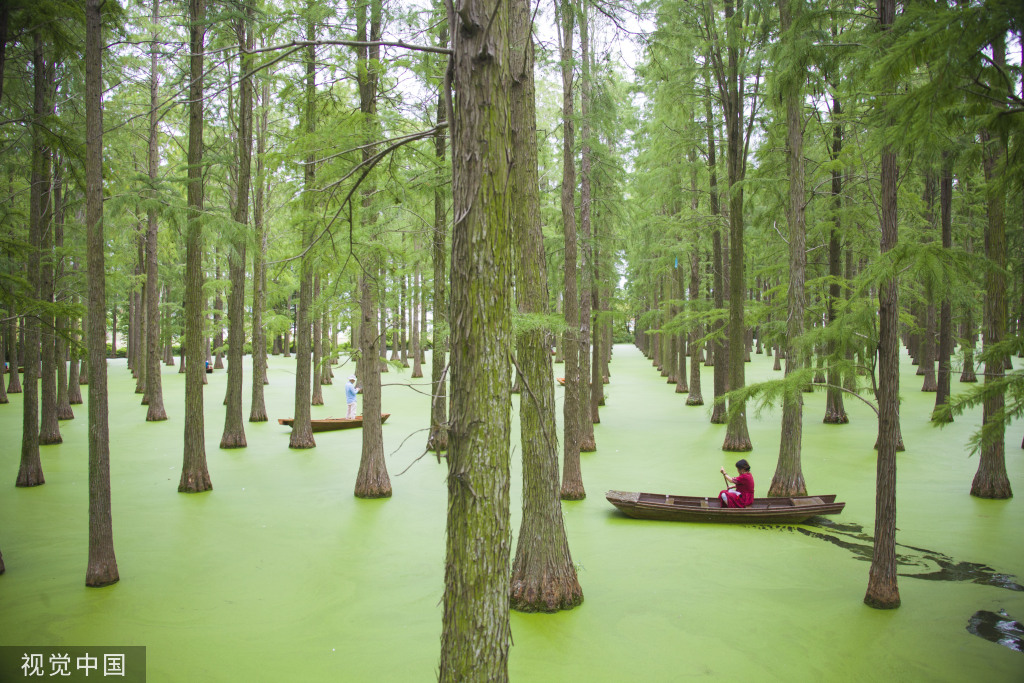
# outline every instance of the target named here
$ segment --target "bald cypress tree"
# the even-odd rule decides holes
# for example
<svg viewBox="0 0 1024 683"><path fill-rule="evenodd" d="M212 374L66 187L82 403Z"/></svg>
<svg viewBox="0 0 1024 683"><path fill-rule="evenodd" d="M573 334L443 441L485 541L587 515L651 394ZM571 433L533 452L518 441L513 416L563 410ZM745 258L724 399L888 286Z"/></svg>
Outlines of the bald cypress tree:
<svg viewBox="0 0 1024 683"><path fill-rule="evenodd" d="M89 544L86 586L101 587L117 582L119 575L113 546L109 460L109 433L105 327L103 323L106 300L104 254L102 148L102 53L101 10L104 0L86 0L86 207L89 327L87 338L88 351L93 371L90 379L88 412L89 432Z"/></svg>
<svg viewBox="0 0 1024 683"><path fill-rule="evenodd" d="M206 301L203 291L204 278L203 265L203 229L204 191L202 173L203 156L204 64L206 20L206 0L189 0L189 43L190 47L189 100L189 129L187 183L188 222L186 231L185 306L185 334L184 347L186 371L183 467L178 490L187 494L213 489L207 466L205 447L205 421L203 408L205 369L204 314Z"/></svg>
<svg viewBox="0 0 1024 683"><path fill-rule="evenodd" d="M523 513L511 579L511 608L527 612L569 609L581 603L583 598L566 537L559 494L558 450L551 348L554 335L533 319L527 318L524 329L518 333L516 355L521 376L520 417L523 466ZM510 186L512 221L516 251L518 309L525 316L548 315L549 297L540 213L534 75L534 45L530 30L530 6L528 0L512 0L510 50L513 71L510 95L511 146L513 158Z"/></svg>
<svg viewBox="0 0 1024 683"><path fill-rule="evenodd" d="M451 287L451 412L448 459L448 503L442 637L439 678L442 683L470 681L504 681L508 679L510 518L509 512L511 301L513 247L508 193L510 57L508 45L509 19L506 0L465 0L448 17L453 42L452 69L455 106L452 120L454 221L452 232Z"/></svg>

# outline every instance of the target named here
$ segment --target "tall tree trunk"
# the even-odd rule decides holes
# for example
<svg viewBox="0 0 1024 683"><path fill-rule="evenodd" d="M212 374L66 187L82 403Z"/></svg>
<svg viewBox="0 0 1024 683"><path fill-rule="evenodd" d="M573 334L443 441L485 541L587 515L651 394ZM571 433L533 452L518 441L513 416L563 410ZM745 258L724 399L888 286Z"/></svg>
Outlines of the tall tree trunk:
<svg viewBox="0 0 1024 683"><path fill-rule="evenodd" d="M439 92L437 110L438 130L434 137L436 168L433 200L434 204L434 221L431 235L433 271L433 313L431 385L431 409L430 426L426 449L437 452L446 451L448 446L447 423L446 361L448 310L445 287L446 273L446 219L444 170L446 151L445 137L440 127L447 122L446 97L450 96L451 76L449 62L443 81L444 85ZM439 28L439 44L445 47L448 43L448 22L444 19Z"/></svg>
<svg viewBox="0 0 1024 683"><path fill-rule="evenodd" d="M254 200L254 225L256 245L253 258L252 358L252 390L249 422L264 422L268 420L265 403L264 386L267 382L267 370L268 366L266 332L263 326L263 312L266 306L266 256L268 244L268 233L264 221L264 209L266 181L264 160L268 127L268 114L269 84L263 83L260 98L259 128L256 132L257 155L256 162L256 184Z"/></svg>
<svg viewBox="0 0 1024 683"><path fill-rule="evenodd" d="M949 422L953 420L951 413L943 408L948 402L951 390L951 358L953 350L952 325L952 309L950 297L945 295L940 305L939 336L939 350L936 400L931 419L934 422ZM947 250L952 249L952 228L951 219L952 197L952 169L947 152L944 151L940 179L940 222L943 248Z"/></svg>
<svg viewBox="0 0 1024 683"><path fill-rule="evenodd" d="M574 106L573 93L573 54L572 49L575 7L571 0L562 0L557 6L560 12L561 61L563 105L563 174L561 192L561 212L564 236L564 311L566 330L563 336L565 375L563 410L563 468L561 498L568 500L580 500L586 497L579 464L582 438L580 421L581 409L579 354L581 348L579 339L580 321L577 281L577 240L575 218Z"/></svg>
<svg viewBox="0 0 1024 683"><path fill-rule="evenodd" d="M703 335L699 325L694 325L690 331L690 338L689 349L691 354L690 373L686 406L698 406L703 404L700 370L701 345L697 340ZM695 306L701 297L700 284L700 254L697 244L697 236L694 234L694 242L689 258L690 266L689 295L690 303ZM694 188L692 209L696 209L697 194ZM696 171L695 170L691 186L692 190L696 183Z"/></svg>
<svg viewBox="0 0 1024 683"><path fill-rule="evenodd" d="M377 310L376 301L379 283L371 280L371 274L382 273L377 243L380 239L376 225L376 213L373 209L374 181L371 176L364 179L363 202L365 223L371 244L371 253L365 262L367 270L363 275L361 332L362 381L364 399L363 406L363 434L360 464L353 494L361 498L384 498L393 494L384 456L381 422L381 397L380 364L374 361L381 355L375 341ZM360 102L368 144L376 138L380 127L376 121L380 50L378 46L359 48L358 78ZM369 39L372 43L380 40L382 28L382 0L370 0ZM357 7L357 40L365 41L367 37L366 4ZM364 162L376 153L375 146L364 147L363 158Z"/></svg>
<svg viewBox="0 0 1024 683"><path fill-rule="evenodd" d="M39 445L62 444L57 412L56 334L55 336L56 320L51 310L42 312L41 341L41 370L40 393L41 404ZM44 158L43 177L43 203L41 220L40 300L49 307L54 301L56 255L54 248L53 156L49 150ZM48 81L53 82L53 66L48 64L46 69ZM48 96L48 108L53 115L52 94Z"/></svg>
<svg viewBox="0 0 1024 683"><path fill-rule="evenodd" d="M581 603L583 598L565 532L559 495L558 448L552 358L550 352L553 334L541 327L532 327L519 333L516 352L521 375L520 418L523 465L523 512L510 585L510 604L513 609L526 612L568 610ZM540 215L534 77L534 46L530 30L530 5L528 0L513 0L510 11L512 27L511 42L512 81L510 104L512 175L510 186L511 221L517 268L517 301L520 314L547 315L549 296Z"/></svg>
<svg viewBox="0 0 1024 683"><path fill-rule="evenodd" d="M508 680L510 515L509 510L510 426L510 393L512 238L510 229L510 203L506 193L510 157L509 120L510 56L508 46L508 4L501 0L464 0L449 18L453 39L452 73L455 97L459 103L452 120L454 216L451 269L451 333L452 397L448 460L448 506L442 641L439 678L442 683L473 680L504 681Z"/></svg>
<svg viewBox="0 0 1024 683"><path fill-rule="evenodd" d="M984 308L985 385L999 383L1004 376L1005 352L997 353L992 348L1005 339L1007 326L1006 261L1007 242L1005 231L1005 214L1006 190L1003 177L1006 154L1006 139L999 135L992 136L988 129L982 129L983 167L986 183L987 223L985 233L985 255L993 267L985 271L986 292ZM987 392L983 404L982 437L979 465L971 487L971 496L994 499L1007 499L1013 497L1005 463L1005 427L1003 414L1005 407L1005 388ZM993 65L1001 72L993 78L992 88L996 93L1004 90L1002 79L1005 72L1005 45L1001 37L992 43Z"/></svg>
<svg viewBox="0 0 1024 683"><path fill-rule="evenodd" d="M289 444L290 448L312 448L316 446L311 426L311 310L313 267L312 244L314 228L316 159L312 152L305 157L304 170L303 207L305 216L302 228L302 242L303 254L300 262L299 299L296 311L296 373L294 403L294 419ZM306 135L312 137L316 130L315 102L316 98L316 57L315 53L316 29L312 19L307 17L306 38L310 43L305 49L305 98L303 127ZM306 12L312 12L312 5L307 3Z"/></svg>
<svg viewBox="0 0 1024 683"><path fill-rule="evenodd" d="M241 48L239 58L239 73L244 75L239 84L238 133L237 144L237 197L234 208L237 237L229 249L229 274L231 285L228 301L228 368L225 423L220 448L239 448L247 446L242 413L243 358L244 344L246 260L253 128L253 91L251 71L253 39L252 19L254 11L251 6L246 6L244 19L236 20L236 32Z"/></svg>
<svg viewBox="0 0 1024 683"><path fill-rule="evenodd" d="M739 30L731 20L733 12L733 0L726 0L724 7L729 34L727 88L725 112L727 139L727 163L729 187L729 259L730 263L729 286L729 337L728 341L729 391L744 388L745 380L744 351L746 330L744 320L745 287L744 258L744 192L742 183L745 175L745 150L743 129L744 103L742 78L740 74L738 47L739 38L732 34ZM740 399L738 406L735 399L731 401L723 450L736 452L749 451L752 447L748 432L744 400Z"/></svg>
<svg viewBox="0 0 1024 683"><path fill-rule="evenodd" d="M188 182L187 186L188 222L186 234L185 319L185 356L183 360L186 370L183 467L178 492L192 493L210 490L212 485L207 466L205 447L204 388L205 370L204 315L206 300L203 294L204 277L203 262L203 227L204 193L202 172L203 156L204 75L203 70L206 23L206 0L189 0L190 68L189 101Z"/></svg>
<svg viewBox="0 0 1024 683"><path fill-rule="evenodd" d="M57 379L56 415L58 420L67 420L74 419L74 414L70 404L67 365L67 349L68 319L66 315L60 315L55 320L55 359ZM54 237L55 255L54 278L56 290L62 293L65 288L64 277L64 257L62 256L64 245L64 228L65 206L64 181L60 171L61 165L58 161L56 168L54 190ZM67 302L67 294L58 294L57 301L63 304ZM2 394L2 377L0 377L0 394ZM0 360L4 357L0 352Z"/></svg>
<svg viewBox="0 0 1024 683"><path fill-rule="evenodd" d="M323 335L322 314L317 314L314 308L312 331L312 384L311 405L319 406L324 404L322 385L323 351ZM312 295L315 307L321 302L321 276L317 273L314 277Z"/></svg>
<svg viewBox="0 0 1024 683"><path fill-rule="evenodd" d="M19 320L22 320L21 324L24 325L24 319L12 314L11 318L7 323L7 357L11 371L7 389L7 393L22 393L23 389L18 370L20 366L18 336L18 330ZM25 353L22 347L22 355Z"/></svg>
<svg viewBox="0 0 1024 683"><path fill-rule="evenodd" d="M923 375L922 392L937 392L937 386L935 372L935 354L936 322L935 297L934 290L926 283L924 292L925 300L922 304L922 308L925 314L925 325L920 347L920 359L919 374ZM930 242L934 240L933 232L936 227L935 202L936 186L937 182L932 167L925 172L924 202L926 209L926 216L931 229L925 238L924 242Z"/></svg>
<svg viewBox="0 0 1024 683"><path fill-rule="evenodd" d="M34 124L32 128L32 160L30 198L28 270L29 289L34 299L39 299L40 287L40 263L42 228L44 168L47 151L45 146L43 134L43 119L48 113L46 102L47 78L41 28L33 31ZM33 314L25 316L23 324L25 331L23 348L24 376L23 423L21 458L16 484L20 487L38 486L44 483L39 451L39 418L40 328L39 317Z"/></svg>
<svg viewBox="0 0 1024 683"><path fill-rule="evenodd" d="M80 344L73 344L70 350L70 359L68 377L68 401L69 405L80 405L84 402L81 393L80 374L81 370L84 365L77 350ZM80 323L77 320L72 322L73 330L69 328L69 333L74 334L78 331ZM84 334L75 335L84 342ZM83 320L80 324L84 331L85 320Z"/></svg>
<svg viewBox="0 0 1024 683"><path fill-rule="evenodd" d="M87 344L93 372L89 386L88 422L89 478L89 546L86 585L90 587L103 587L117 582L119 577L113 543L109 459L109 437L104 317L105 303L105 288L103 216L102 137L102 54L103 46L100 11L103 0L86 0L86 209L89 325Z"/></svg>
<svg viewBox="0 0 1024 683"><path fill-rule="evenodd" d="M833 168L831 178L834 218L829 237L829 274L833 280L829 286L826 312L828 325L832 325L836 317L836 305L842 295L839 280L842 276L842 243L840 237L842 198L842 171L838 168ZM827 424L847 424L849 420L844 404L840 373L837 368L837 343L831 339L828 343L829 366L827 374L826 405L825 414L823 422ZM839 121L842 114L841 103L837 96L833 96L832 116L833 120L833 133L830 157L833 163L838 163L843 141L843 128Z"/></svg>
<svg viewBox="0 0 1024 683"><path fill-rule="evenodd" d="M146 261L147 326L146 357L147 376L145 402L148 406L146 421L162 421L167 419L162 393L161 369L159 348L160 344L159 290L158 277L158 222L156 208L151 206L147 210ZM154 27L150 55L150 110L148 152L148 174L151 187L151 201L157 201L158 193L155 188L159 168L158 131L158 97L159 15L159 0L153 0L152 17Z"/></svg>
<svg viewBox="0 0 1024 683"><path fill-rule="evenodd" d="M784 97L787 126L787 153L789 169L789 200L787 213L789 232L789 274L787 328L786 332L789 342L790 358L801 356L801 338L804 333L806 260L805 179L803 155L803 88L800 79L804 78L804 67L796 62L788 76ZM769 497L786 497L807 495L801 464L803 409L803 399L798 386L786 389L783 399L781 440L778 461L769 491ZM795 53L799 50L797 31L793 29L793 21L799 21L802 11L802 0L781 0L779 5L781 18L780 29L784 48ZM786 369L787 376L797 369L795 362L787 362ZM742 295L733 286L732 296Z"/></svg>
<svg viewBox="0 0 1024 683"><path fill-rule="evenodd" d="M864 602L871 607L882 609L898 608L900 604L895 548L896 516L896 454L899 437L899 319L898 278L893 276L884 278L879 287L878 397L879 413L879 427L877 460L874 547L867 589ZM888 145L883 148L881 156L881 253L885 254L898 245L897 203L898 171L896 152ZM895 0L878 0L879 19L882 32L888 32L895 17Z"/></svg>
<svg viewBox="0 0 1024 683"><path fill-rule="evenodd" d="M717 184L717 168L715 130L713 125L710 83L706 82L705 87L706 130L708 142L708 167L710 179L710 205L713 224L712 230L713 306L720 314L725 307L723 273L723 256L720 219L721 212ZM713 392L714 400L710 422L714 424L725 424L727 419L725 402L718 400L726 393L727 373L727 364L725 360L724 321L713 322L715 334L708 350L708 362L713 364Z"/></svg>
<svg viewBox="0 0 1024 683"><path fill-rule="evenodd" d="M580 0L580 36L582 76L581 81L581 118L580 215L580 272L579 349L579 388L578 392L579 408L580 452L593 452L597 450L591 413L591 350L593 297L592 292L593 271L591 234L592 210L591 182L592 178L590 107L591 93L591 77L588 2Z"/></svg>
<svg viewBox="0 0 1024 683"><path fill-rule="evenodd" d="M423 310L423 282L420 262L417 260L413 277L411 317L412 328L411 333L411 341L413 361L411 378L423 378L421 350L421 330L419 312Z"/></svg>

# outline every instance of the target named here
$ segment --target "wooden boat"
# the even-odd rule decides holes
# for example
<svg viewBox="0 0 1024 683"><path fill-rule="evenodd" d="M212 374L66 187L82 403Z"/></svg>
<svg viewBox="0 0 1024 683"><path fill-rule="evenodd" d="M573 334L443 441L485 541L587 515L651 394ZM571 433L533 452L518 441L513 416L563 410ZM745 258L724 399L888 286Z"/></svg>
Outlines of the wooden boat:
<svg viewBox="0 0 1024 683"><path fill-rule="evenodd" d="M826 495L795 497L755 498L751 506L744 508L733 508L723 507L721 501L714 497L697 497L618 491L606 491L606 499L628 516L639 519L675 521L746 523L778 523L782 524L799 523L818 515L838 514L845 508L845 502L835 502L836 495Z"/></svg>
<svg viewBox="0 0 1024 683"><path fill-rule="evenodd" d="M564 386L565 384L565 378L563 377L557 377L556 380L558 384Z"/></svg>
<svg viewBox="0 0 1024 683"><path fill-rule="evenodd" d="M333 418L311 419L312 432L321 432L345 429L361 428L363 425L363 417L360 415L353 419L341 418ZM279 424L291 427L294 421L294 418L278 418ZM387 420L390 414L381 414L381 421L382 425Z"/></svg>

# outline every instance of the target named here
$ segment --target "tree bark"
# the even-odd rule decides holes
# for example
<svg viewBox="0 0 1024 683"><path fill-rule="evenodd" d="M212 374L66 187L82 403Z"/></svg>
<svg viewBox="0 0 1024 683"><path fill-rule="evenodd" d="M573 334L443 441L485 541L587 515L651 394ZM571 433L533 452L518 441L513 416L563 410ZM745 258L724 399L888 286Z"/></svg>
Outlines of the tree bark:
<svg viewBox="0 0 1024 683"><path fill-rule="evenodd" d="M451 269L451 337L452 395L448 461L448 505L442 640L439 679L442 683L477 680L500 681L508 680L510 517L509 513L511 301L512 253L509 198L506 194L510 159L509 120L510 58L508 46L508 4L501 0L464 0L448 18L453 38L452 66L454 95L459 104L452 119L454 216Z"/></svg>
<svg viewBox="0 0 1024 683"><path fill-rule="evenodd" d="M721 213L717 183L716 141L712 115L712 105L710 83L706 81L705 88L706 130L708 142L708 160L710 205L713 224L712 230L713 306L720 314L725 308L723 273L723 258L720 219ZM727 373L727 365L725 361L724 322L720 320L713 323L715 335L708 350L708 364L713 364L713 394L714 400L710 420L711 424L726 424L726 404L718 399L726 393Z"/></svg>
<svg viewBox="0 0 1024 683"><path fill-rule="evenodd" d="M206 0L189 0L190 68L189 99L189 128L187 188L188 222L186 233L185 322L184 362L186 371L183 467L177 491L187 493L203 492L212 489L205 451L204 385L205 373L204 315L206 300L203 294L204 277L203 262L203 227L204 193L202 172L203 156L204 75L203 70L206 23Z"/></svg>
<svg viewBox="0 0 1024 683"><path fill-rule="evenodd" d="M575 217L574 107L573 90L573 56L572 49L575 9L571 0L563 0L556 5L560 12L559 27L560 31L563 108L563 173L561 191L561 210L564 238L564 315L566 327L563 338L565 373L563 411L563 468L561 498L567 500L582 500L586 496L581 476L580 455L582 438L580 421L581 407L579 354L581 348L579 339L580 321L578 289L577 244Z"/></svg>
<svg viewBox="0 0 1024 683"><path fill-rule="evenodd" d="M842 277L842 245L840 237L843 181L841 169L833 168L831 175L831 186L834 216L829 238L829 274L834 280L829 286L827 301L827 324L832 325L836 317L836 305L842 294L838 280ZM847 424L849 420L844 403L840 372L836 368L837 343L831 339L828 343L829 366L827 374L826 407L823 422L827 424ZM838 162L843 142L843 128L839 120L842 114L841 101L833 95L832 117L833 121L833 134L830 158L834 164Z"/></svg>
<svg viewBox="0 0 1024 683"><path fill-rule="evenodd" d="M444 188L446 145L444 135L440 128L434 137L436 167L433 202L434 206L434 218L432 236L433 286L433 317L431 374L431 407L430 428L426 446L427 451L442 452L448 448L447 424L446 355L448 328L448 306L446 298L446 212ZM437 119L439 126L447 121L447 111L445 101L450 89L450 64L447 64L443 87L438 94ZM439 27L439 43L442 47L448 44L448 23L445 19Z"/></svg>
<svg viewBox="0 0 1024 683"><path fill-rule="evenodd" d="M103 587L117 582L119 577L113 543L109 459L109 437L104 313L106 300L104 258L102 148L102 61L101 7L104 0L86 0L86 209L89 328L87 336L88 353L93 370L89 388L88 420L89 424L89 543L86 585L90 587Z"/></svg>
<svg viewBox="0 0 1024 683"><path fill-rule="evenodd" d="M591 413L591 350L593 301L592 294L593 269L592 254L592 194L591 189L592 177L590 108L591 92L591 66L588 5L586 0L579 0L580 17L581 77L581 117L580 126L581 148L580 183L580 280L579 284L580 302L579 319L580 323L578 339L579 349L579 411L580 452L593 452L597 450Z"/></svg>
<svg viewBox="0 0 1024 683"><path fill-rule="evenodd" d="M792 357L799 357L801 338L804 334L806 261L805 179L803 155L803 87L804 69L797 64L787 76L788 82L784 96L787 126L787 152L789 171L789 200L787 213L789 232L789 274L787 328L786 333ZM781 441L777 466L768 493L769 497L805 496L806 488L801 465L803 409L803 399L799 387L786 389L783 400ZM802 0L780 0L780 41L788 44L784 47L795 53L799 48L793 22L798 21L802 12ZM787 376L797 369L794 363L787 362L786 371ZM734 286L732 296L738 295Z"/></svg>
<svg viewBox="0 0 1024 683"><path fill-rule="evenodd" d="M953 350L952 325L952 309L950 297L946 295L940 304L939 337L939 349L937 383L935 406L931 418L932 422L951 422L953 418L951 413L940 409L948 403L951 391L951 358ZM940 180L940 222L943 248L947 250L952 249L952 228L951 219L952 197L952 172L951 163L948 158L948 153L944 152Z"/></svg>
<svg viewBox="0 0 1024 683"><path fill-rule="evenodd" d="M987 129L982 129L980 138L983 146L983 167L986 183L987 223L985 233L985 256L993 266L985 271L986 294L984 302L984 330L983 343L986 356L984 377L986 385L1000 382L1005 374L1005 353L996 354L992 348L1005 339L1007 327L1006 259L1007 243L1005 231L1005 214L1006 192L1002 177L1006 154L1006 140L1000 135L993 136ZM983 404L982 435L979 465L971 487L971 496L993 499L1007 499L1012 497L1012 491L1005 464L1005 426L1003 413L1005 408L1005 388L987 392ZM993 64L1002 73L1005 66L1005 46L1001 37L992 43ZM993 76L992 90L999 93L1003 88L1000 76Z"/></svg>
<svg viewBox="0 0 1024 683"><path fill-rule="evenodd" d="M39 299L40 287L40 263L42 228L43 182L45 158L47 153L43 136L43 118L47 115L46 96L46 66L41 29L37 28L33 32L34 124L32 128L32 161L30 194L29 245L27 265L29 289L34 299ZM16 486L23 487L37 486L44 483L39 451L39 424L40 326L38 314L25 315L23 324L25 331L23 348L24 374L23 420L21 458ZM13 368L17 374L17 364Z"/></svg>
<svg viewBox="0 0 1024 683"><path fill-rule="evenodd" d="M558 448L552 359L550 351L553 334L540 326L532 326L518 334L516 353L521 374L520 418L523 459L523 512L510 585L510 606L522 612L551 612L574 607L582 602L583 597L566 538L559 495ZM549 297L539 204L534 73L534 46L530 31L530 5L528 0L513 0L510 11L512 27L511 43L512 85L510 92L511 149L512 153L510 192L511 217L518 268L516 292L520 314L547 315Z"/></svg>
<svg viewBox="0 0 1024 683"><path fill-rule="evenodd" d="M156 207L147 207L146 264L147 323L146 358L147 375L145 401L147 406L147 421L162 421L167 419L162 393L160 346L159 287L158 280L158 223ZM157 201L158 194L155 188L159 171L158 128L158 78L159 4L159 0L153 0L152 18L154 26L150 56L150 110L148 152L148 169L149 181L152 188L150 196L151 201Z"/></svg>
<svg viewBox="0 0 1024 683"><path fill-rule="evenodd" d="M256 132L257 153L256 158L256 185L253 205L254 213L255 248L253 259L252 360L252 389L249 422L264 422L268 420L265 403L264 386L267 382L267 370L268 366L266 332L263 325L263 312L266 306L267 285L266 280L266 258L268 243L268 232L264 222L264 208L266 183L264 158L266 151L266 143L268 128L268 116L269 84L263 83L260 98L259 127Z"/></svg>
<svg viewBox="0 0 1024 683"><path fill-rule="evenodd" d="M253 39L253 8L246 5L244 19L236 20L236 33L241 47L239 58L239 74L246 74L239 83L237 158L237 195L234 218L237 235L229 251L229 275L231 286L228 301L228 361L225 421L220 448L241 448L247 445L242 413L243 365L245 310L246 255L249 212L253 126L253 91L251 71Z"/></svg>
<svg viewBox="0 0 1024 683"><path fill-rule="evenodd" d="M745 176L745 150L743 130L744 102L738 45L739 38L733 34L738 30L730 20L733 15L733 0L726 0L724 5L729 37L728 56L727 91L723 96L727 138L727 164L729 187L729 260L730 264L729 285L729 336L728 341L729 391L745 387L744 349L746 330L744 320L745 286L744 235L744 192L742 184ZM744 401L740 400L738 406L731 400L726 434L722 450L734 452L750 451L753 447L749 438Z"/></svg>
<svg viewBox="0 0 1024 683"><path fill-rule="evenodd" d="M899 316L898 279L894 276L883 279L879 288L878 398L879 412L879 430L877 459L874 546L868 586L863 602L874 608L887 609L900 607L900 599L897 581L896 542L896 454L899 437ZM897 203L898 171L896 152L888 145L883 148L881 158L881 230L880 251L884 254L895 248L898 242ZM888 32L895 17L895 0L878 0L879 19L882 32Z"/></svg>
<svg viewBox="0 0 1024 683"><path fill-rule="evenodd" d="M364 221L371 244L371 252L366 258L362 285L361 358L365 359L361 365L363 396L363 434L360 464L353 495L362 498L386 498L392 496L392 489L385 462L381 421L381 395L380 364L376 360L381 354L377 345L376 331L378 282L372 280L370 274L380 273L379 237L376 225L376 213L373 209L374 180L372 176L365 178L363 193ZM358 82L360 97L360 109L363 115L367 141L371 142L376 138L379 126L376 120L380 52L378 46L359 48ZM370 41L378 41L382 33L382 0L373 0L370 4L369 31ZM357 40L365 41L367 32L366 4L357 8ZM376 153L375 146L366 146L363 151L364 162Z"/></svg>
<svg viewBox="0 0 1024 683"><path fill-rule="evenodd" d="M303 206L305 216L302 228L302 242L303 254L300 262L299 299L296 311L296 373L294 403L294 419L288 447L302 449L316 447L311 425L311 323L310 314L312 295L313 259L311 252L314 227L315 194L315 154L308 153L303 168L304 175ZM312 136L316 129L315 101L316 95L316 59L315 50L316 30L312 19L307 18L306 30L307 38L310 43L305 49L305 82L304 131L307 136ZM307 3L307 11L311 11L311 5Z"/></svg>

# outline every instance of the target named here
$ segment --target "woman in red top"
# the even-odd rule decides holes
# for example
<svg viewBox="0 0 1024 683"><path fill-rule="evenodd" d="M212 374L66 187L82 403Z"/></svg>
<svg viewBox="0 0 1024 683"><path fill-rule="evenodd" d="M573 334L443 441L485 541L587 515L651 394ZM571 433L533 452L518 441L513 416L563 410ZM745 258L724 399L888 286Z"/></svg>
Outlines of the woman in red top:
<svg viewBox="0 0 1024 683"><path fill-rule="evenodd" d="M735 465L739 475L735 477L728 476L724 468L720 470L729 488L719 493L719 498L722 502L723 507L738 508L748 507L754 499L754 482L748 462L744 459L740 459Z"/></svg>

